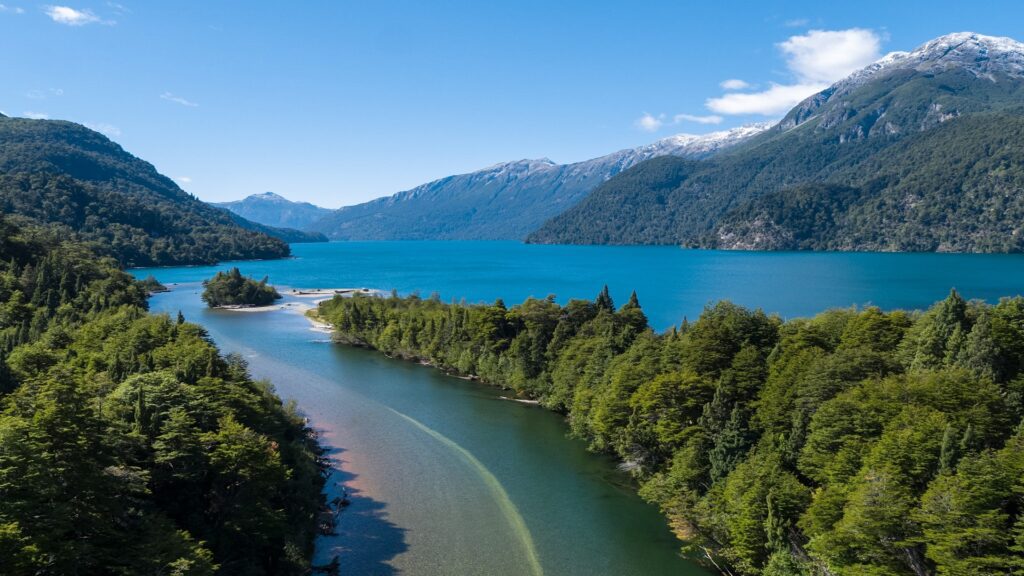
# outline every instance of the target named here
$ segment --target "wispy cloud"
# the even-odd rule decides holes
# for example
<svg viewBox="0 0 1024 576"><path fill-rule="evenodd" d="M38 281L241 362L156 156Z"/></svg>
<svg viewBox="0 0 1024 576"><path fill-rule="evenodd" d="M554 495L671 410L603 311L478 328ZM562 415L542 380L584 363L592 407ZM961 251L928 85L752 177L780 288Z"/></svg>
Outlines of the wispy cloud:
<svg viewBox="0 0 1024 576"><path fill-rule="evenodd" d="M192 178L188 176L179 176L174 179L183 184L188 184L192 183Z"/></svg>
<svg viewBox="0 0 1024 576"><path fill-rule="evenodd" d="M730 115L754 114L774 116L785 112L807 97L822 90L832 83L875 61L880 57L881 37L873 31L859 28L843 30L812 30L802 35L795 35L776 45L786 60L786 65L795 80L788 84L771 83L769 89L751 93L732 92L706 101L706 107L714 113Z"/></svg>
<svg viewBox="0 0 1024 576"><path fill-rule="evenodd" d="M683 123L694 123L706 125L718 124L723 121L723 117L718 115L697 115L681 113L675 115L670 118L664 113L656 115L645 113L634 122L634 126L642 131L651 132L656 132L662 128L669 125L677 125Z"/></svg>
<svg viewBox="0 0 1024 576"><path fill-rule="evenodd" d="M198 103L191 101L179 96L177 96L169 92L165 92L159 96L160 98L183 106L190 107L197 107L200 105Z"/></svg>
<svg viewBox="0 0 1024 576"><path fill-rule="evenodd" d="M26 92L25 96L30 99L39 100L47 99L49 97L58 97L63 95L64 93L63 89L57 88L51 88L49 89L36 89Z"/></svg>
<svg viewBox="0 0 1024 576"><path fill-rule="evenodd" d="M29 111L23 112L23 117L31 119L49 119L49 115L46 113Z"/></svg>
<svg viewBox="0 0 1024 576"><path fill-rule="evenodd" d="M114 2L109 1L105 4L109 8L116 14L120 15L127 14L132 11L122 4Z"/></svg>
<svg viewBox="0 0 1024 576"><path fill-rule="evenodd" d="M742 90L750 87L749 83L743 80L739 79L728 79L720 82L720 87L725 90Z"/></svg>
<svg viewBox="0 0 1024 576"><path fill-rule="evenodd" d="M648 113L644 113L640 118L636 120L634 124L638 129L649 132L654 132L660 129L664 123L664 114L657 116L652 115Z"/></svg>
<svg viewBox="0 0 1024 576"><path fill-rule="evenodd" d="M106 123L98 122L100 123L84 123L85 126L93 130L101 133L111 138L121 137L122 133L121 130L116 126Z"/></svg>
<svg viewBox="0 0 1024 576"><path fill-rule="evenodd" d="M55 22L70 26L83 26L96 23L108 25L112 25L117 23L111 20L104 20L88 9L80 10L66 6L57 6L53 5L44 7L44 12Z"/></svg>
<svg viewBox="0 0 1024 576"><path fill-rule="evenodd" d="M796 18L788 20L783 23L784 26L794 28L799 28L807 26L810 22L810 20L806 18Z"/></svg>
<svg viewBox="0 0 1024 576"><path fill-rule="evenodd" d="M723 121L723 117L718 115L707 115L677 114L673 119L675 124L686 122L690 122L707 125L714 124L719 124Z"/></svg>
<svg viewBox="0 0 1024 576"><path fill-rule="evenodd" d="M4 4L0 4L0 13L5 13L24 14L25 10L21 7L9 6Z"/></svg>

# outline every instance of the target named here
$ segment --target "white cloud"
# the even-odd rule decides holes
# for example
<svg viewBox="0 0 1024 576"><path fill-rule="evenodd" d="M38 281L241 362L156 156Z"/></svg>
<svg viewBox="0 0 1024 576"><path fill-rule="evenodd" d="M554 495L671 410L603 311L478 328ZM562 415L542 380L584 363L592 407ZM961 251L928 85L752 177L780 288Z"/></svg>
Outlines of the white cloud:
<svg viewBox="0 0 1024 576"><path fill-rule="evenodd" d="M180 176L175 178L177 181L183 184L188 184L192 182L192 178L188 176Z"/></svg>
<svg viewBox="0 0 1024 576"><path fill-rule="evenodd" d="M874 31L857 28L836 31L812 30L805 34L793 36L778 45L786 60L787 67L796 80L791 84L774 83L766 90L750 93L729 93L706 101L707 108L715 113L731 115L756 114L770 116L775 116L785 112L807 97L822 90L832 83L875 61L880 57L881 39Z"/></svg>
<svg viewBox="0 0 1024 576"><path fill-rule="evenodd" d="M112 24L113 22L104 21L89 10L77 10L73 8L65 6L47 6L44 10L47 15L55 22L71 26L82 26L94 23L107 23Z"/></svg>
<svg viewBox="0 0 1024 576"><path fill-rule="evenodd" d="M182 105L188 107L197 107L200 105L198 103L190 101L182 97L173 94L169 92L166 92L160 95L161 100L162 99Z"/></svg>
<svg viewBox="0 0 1024 576"><path fill-rule="evenodd" d="M809 19L805 18L798 18L785 21L783 26L794 28L798 28L803 27L809 24Z"/></svg>
<svg viewBox="0 0 1024 576"><path fill-rule="evenodd" d="M49 115L46 113L27 111L23 113L23 117L31 119L49 119Z"/></svg>
<svg viewBox="0 0 1024 576"><path fill-rule="evenodd" d="M786 85L773 84L768 90L754 93L729 93L716 98L711 98L706 101L706 106L711 110L719 114L736 115L756 114L770 116L774 116L787 112L798 103L807 97L824 89L828 85L818 84L804 85L806 84Z"/></svg>
<svg viewBox="0 0 1024 576"><path fill-rule="evenodd" d="M649 132L654 132L660 129L664 123L664 114L660 115L656 117L648 113L643 113L645 114L635 121L635 126L640 129Z"/></svg>
<svg viewBox="0 0 1024 576"><path fill-rule="evenodd" d="M793 36L778 45L787 58L787 66L802 83L831 83L879 59L880 55L881 40L875 32L865 29L854 28L840 31L812 30L805 35Z"/></svg>
<svg viewBox="0 0 1024 576"><path fill-rule="evenodd" d="M20 7L8 6L4 4L0 4L0 12L12 13L17 14L22 14L26 11Z"/></svg>
<svg viewBox="0 0 1024 576"><path fill-rule="evenodd" d="M716 115L705 115L705 116L686 114L676 114L673 119L676 124L683 122L692 122L700 124L720 124L723 120L722 116Z"/></svg>
<svg viewBox="0 0 1024 576"><path fill-rule="evenodd" d="M750 87L749 83L743 80L739 79L728 79L720 83L720 87L725 90L742 90Z"/></svg>
<svg viewBox="0 0 1024 576"><path fill-rule="evenodd" d="M120 129L113 125L105 123L84 123L85 126L93 130L101 133L111 138L120 137L122 133Z"/></svg>

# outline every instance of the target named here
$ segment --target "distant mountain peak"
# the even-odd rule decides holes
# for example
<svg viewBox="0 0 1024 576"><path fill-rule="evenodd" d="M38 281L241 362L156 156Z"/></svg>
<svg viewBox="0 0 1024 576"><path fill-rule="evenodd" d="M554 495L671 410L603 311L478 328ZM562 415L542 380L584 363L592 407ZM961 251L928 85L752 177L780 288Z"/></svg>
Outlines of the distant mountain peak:
<svg viewBox="0 0 1024 576"><path fill-rule="evenodd" d="M256 223L276 228L291 228L304 231L315 221L329 214L331 210L319 207L307 202L298 202L292 201L276 193L269 191L250 195L241 200L214 204L244 218Z"/></svg>
<svg viewBox="0 0 1024 576"><path fill-rule="evenodd" d="M267 201L282 202L291 202L280 195L270 191L266 192L260 193L250 195L247 199L255 199Z"/></svg>
<svg viewBox="0 0 1024 576"><path fill-rule="evenodd" d="M546 157L536 159L523 159L504 162L500 162L474 172L488 172L499 171L507 169L524 169L533 170L551 166L557 166L555 162Z"/></svg>

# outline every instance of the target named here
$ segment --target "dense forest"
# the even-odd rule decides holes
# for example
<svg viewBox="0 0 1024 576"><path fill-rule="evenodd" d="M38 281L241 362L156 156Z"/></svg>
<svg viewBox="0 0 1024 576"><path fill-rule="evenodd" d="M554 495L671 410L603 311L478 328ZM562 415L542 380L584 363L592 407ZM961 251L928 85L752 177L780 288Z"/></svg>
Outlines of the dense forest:
<svg viewBox="0 0 1024 576"><path fill-rule="evenodd" d="M215 276L203 282L204 289L201 298L209 307L230 306L265 306L271 304L282 297L273 286L268 285L268 278L264 277L261 281L257 281L250 277L244 277L236 266L227 271L218 271Z"/></svg>
<svg viewBox="0 0 1024 576"><path fill-rule="evenodd" d="M158 173L152 165L133 156L101 134L71 122L10 118L0 115L0 212L17 215L27 223L59 226L65 235L90 244L94 251L116 258L122 266L142 266L211 263L221 260L255 258L276 258L290 255L289 246L280 239L239 226L228 212L208 205L183 191L170 179Z"/></svg>
<svg viewBox="0 0 1024 576"><path fill-rule="evenodd" d="M117 268L116 260L100 257L53 229L17 226L0 217L0 572L6 575L72 574L107 575L308 574L313 541L322 523L324 460L315 436L293 406L282 404L268 383L252 381L240 356L221 357L202 328L178 318L146 313L146 291L157 285L139 283Z"/></svg>
<svg viewBox="0 0 1024 576"><path fill-rule="evenodd" d="M883 311L875 307L829 310L812 318L785 320L724 302L707 307L698 319L657 335L651 329L635 295L617 310L605 289L594 302L573 300L561 307L553 298L531 299L517 306L448 304L435 297L337 297L320 305L318 315L333 324L338 342L375 348L395 357L430 361L441 369L512 389L566 415L571 430L596 450L615 454L637 478L642 496L659 505L689 549L728 574L765 576L966 575L1023 573L1024 556L1024 298L1005 299L995 305L966 301L955 292L925 312Z"/></svg>

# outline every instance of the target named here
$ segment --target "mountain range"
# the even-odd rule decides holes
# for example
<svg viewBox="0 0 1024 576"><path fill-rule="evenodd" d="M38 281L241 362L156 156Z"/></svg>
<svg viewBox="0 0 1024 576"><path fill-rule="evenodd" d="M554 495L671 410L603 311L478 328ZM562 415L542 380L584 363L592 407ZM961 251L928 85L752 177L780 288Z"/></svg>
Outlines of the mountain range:
<svg viewBox="0 0 1024 576"><path fill-rule="evenodd" d="M505 162L471 173L446 177L387 197L333 211L285 200L274 194L262 194L222 206L262 224L295 226L337 239L359 240L476 239L524 239L537 243L677 244L690 247L766 250L833 250L1014 252L1024 250L1024 83L1024 45L1014 40L965 32L942 36L908 52L894 52L799 103L778 122L747 126L700 136L680 135L582 162L561 165L546 159Z"/></svg>
<svg viewBox="0 0 1024 576"><path fill-rule="evenodd" d="M148 163L130 154L103 135L78 124L64 121L11 118L0 115L0 212L22 222L57 228L69 238L89 243L100 253L115 257L124 266L135 266L213 263L220 260L283 257L290 253L287 242L266 233L275 231L239 218L203 202L187 193Z"/></svg>
<svg viewBox="0 0 1024 576"><path fill-rule="evenodd" d="M549 243L677 244L707 248L1015 252L1024 250L1024 87L1024 45L1011 39L962 32L941 37L907 53L893 53L801 102L774 127L702 163L667 157L643 163L605 183L579 203L532 233L527 241Z"/></svg>
<svg viewBox="0 0 1024 576"><path fill-rule="evenodd" d="M705 158L734 145L768 128L771 124L757 124L699 136L680 134L637 148L621 150L595 159L569 164L558 164L548 159L522 160L502 163L470 173L446 177L391 196L331 211L305 203L291 202L273 193L257 194L240 201L217 204L254 221L275 226L290 226L322 233L333 239L354 240L480 239L522 239L550 218L573 206L598 185L619 173L651 158L668 155L690 158ZM312 220L317 215L324 215L318 220Z"/></svg>

